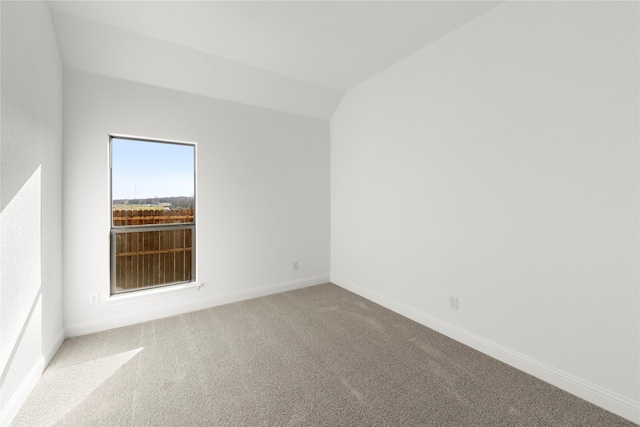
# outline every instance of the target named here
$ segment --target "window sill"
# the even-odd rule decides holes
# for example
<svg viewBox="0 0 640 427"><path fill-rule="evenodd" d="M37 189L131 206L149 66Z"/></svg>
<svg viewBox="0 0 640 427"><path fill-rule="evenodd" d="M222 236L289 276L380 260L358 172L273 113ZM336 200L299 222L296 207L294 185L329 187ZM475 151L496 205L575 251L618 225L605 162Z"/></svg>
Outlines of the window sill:
<svg viewBox="0 0 640 427"><path fill-rule="evenodd" d="M114 295L107 297L104 301L104 305L117 305L160 298L168 296L172 296L199 291L202 284L194 282L180 284L162 287Z"/></svg>

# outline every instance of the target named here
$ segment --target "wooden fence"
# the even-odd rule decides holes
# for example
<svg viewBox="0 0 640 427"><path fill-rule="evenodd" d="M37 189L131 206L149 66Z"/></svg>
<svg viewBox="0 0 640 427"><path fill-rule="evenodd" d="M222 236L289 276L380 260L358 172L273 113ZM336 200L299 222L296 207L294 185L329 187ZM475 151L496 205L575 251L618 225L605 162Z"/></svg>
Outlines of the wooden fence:
<svg viewBox="0 0 640 427"><path fill-rule="evenodd" d="M182 223L193 222L194 216L193 209L177 209L173 210L113 210L113 226L157 224Z"/></svg>
<svg viewBox="0 0 640 427"><path fill-rule="evenodd" d="M192 229L187 228L163 230L146 230L143 226L139 229L128 230L115 233L115 292L119 292L173 283L186 282L192 280L192 248L193 242ZM193 209L178 209L174 210L113 210L113 226L132 226L139 225L188 223L193 222Z"/></svg>

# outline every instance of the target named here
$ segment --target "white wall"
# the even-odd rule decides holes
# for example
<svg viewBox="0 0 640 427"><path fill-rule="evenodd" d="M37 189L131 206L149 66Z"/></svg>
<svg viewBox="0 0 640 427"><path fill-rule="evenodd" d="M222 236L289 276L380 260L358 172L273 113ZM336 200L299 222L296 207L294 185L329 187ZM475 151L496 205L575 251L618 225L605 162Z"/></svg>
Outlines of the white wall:
<svg viewBox="0 0 640 427"><path fill-rule="evenodd" d="M78 10L77 2L58 2L52 5L53 17L65 67L77 70L109 76L219 99L233 100L245 104L328 120L340 101L343 91L291 78L284 75L240 63L223 56L212 55L202 50L195 49L144 34L144 29L136 28L139 32L127 30L122 24L127 21L118 11L115 26L101 24L95 20L82 18L73 13L67 14L59 10ZM89 15L108 16L113 7L109 2L91 2L85 10ZM151 3L150 10L156 10L149 25L160 29L169 26L159 16L162 6ZM216 13L203 2L194 2L190 7L204 7L203 12ZM189 10L189 6L179 2L176 10ZM130 6L134 12L139 7ZM215 25L208 18L209 25Z"/></svg>
<svg viewBox="0 0 640 427"><path fill-rule="evenodd" d="M67 71L64 80L64 218L64 250L63 254L65 326L68 335L77 335L247 298L329 281L329 127L327 121L303 117L81 72ZM109 211L108 136L113 133L197 142L197 280L205 285L197 292L113 305L104 303L109 294ZM89 293L100 292L100 305L89 305ZM292 271L293 261L299 261L299 270Z"/></svg>
<svg viewBox="0 0 640 427"><path fill-rule="evenodd" d="M638 3L517 2L504 4L349 91L331 120L331 280L633 420L640 423L639 232L639 88ZM459 297L459 311L448 309L449 295Z"/></svg>
<svg viewBox="0 0 640 427"><path fill-rule="evenodd" d="M62 320L62 284L61 261L62 236L61 217L62 89L62 69L50 15L46 6L40 2L1 2L1 164L0 183L2 212L0 216L1 241L0 256L0 367L2 374L0 392L0 424L4 425L10 421L35 382L64 339Z"/></svg>

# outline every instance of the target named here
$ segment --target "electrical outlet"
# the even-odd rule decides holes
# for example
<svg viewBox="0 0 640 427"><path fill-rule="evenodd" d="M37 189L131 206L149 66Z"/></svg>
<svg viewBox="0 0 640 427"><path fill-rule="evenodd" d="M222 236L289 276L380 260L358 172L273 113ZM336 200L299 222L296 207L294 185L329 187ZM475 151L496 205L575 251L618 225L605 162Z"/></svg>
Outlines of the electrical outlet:
<svg viewBox="0 0 640 427"><path fill-rule="evenodd" d="M458 298L453 296L449 296L449 308L453 310L458 310Z"/></svg>
<svg viewBox="0 0 640 427"><path fill-rule="evenodd" d="M98 304L99 297L98 293L91 293L89 297L89 304L91 305Z"/></svg>
<svg viewBox="0 0 640 427"><path fill-rule="evenodd" d="M296 262L293 262L292 266L292 270L296 271L297 269L298 271L298 261L294 261Z"/></svg>

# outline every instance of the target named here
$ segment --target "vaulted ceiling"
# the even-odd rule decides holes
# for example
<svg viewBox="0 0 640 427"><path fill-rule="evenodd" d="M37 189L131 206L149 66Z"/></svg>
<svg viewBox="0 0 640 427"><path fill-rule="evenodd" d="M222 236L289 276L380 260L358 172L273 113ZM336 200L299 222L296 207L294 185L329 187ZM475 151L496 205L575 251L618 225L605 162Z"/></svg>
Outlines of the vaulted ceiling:
<svg viewBox="0 0 640 427"><path fill-rule="evenodd" d="M346 91L493 8L501 2L416 1L112 1L50 1L50 5L64 67L202 95L323 119L329 119Z"/></svg>

